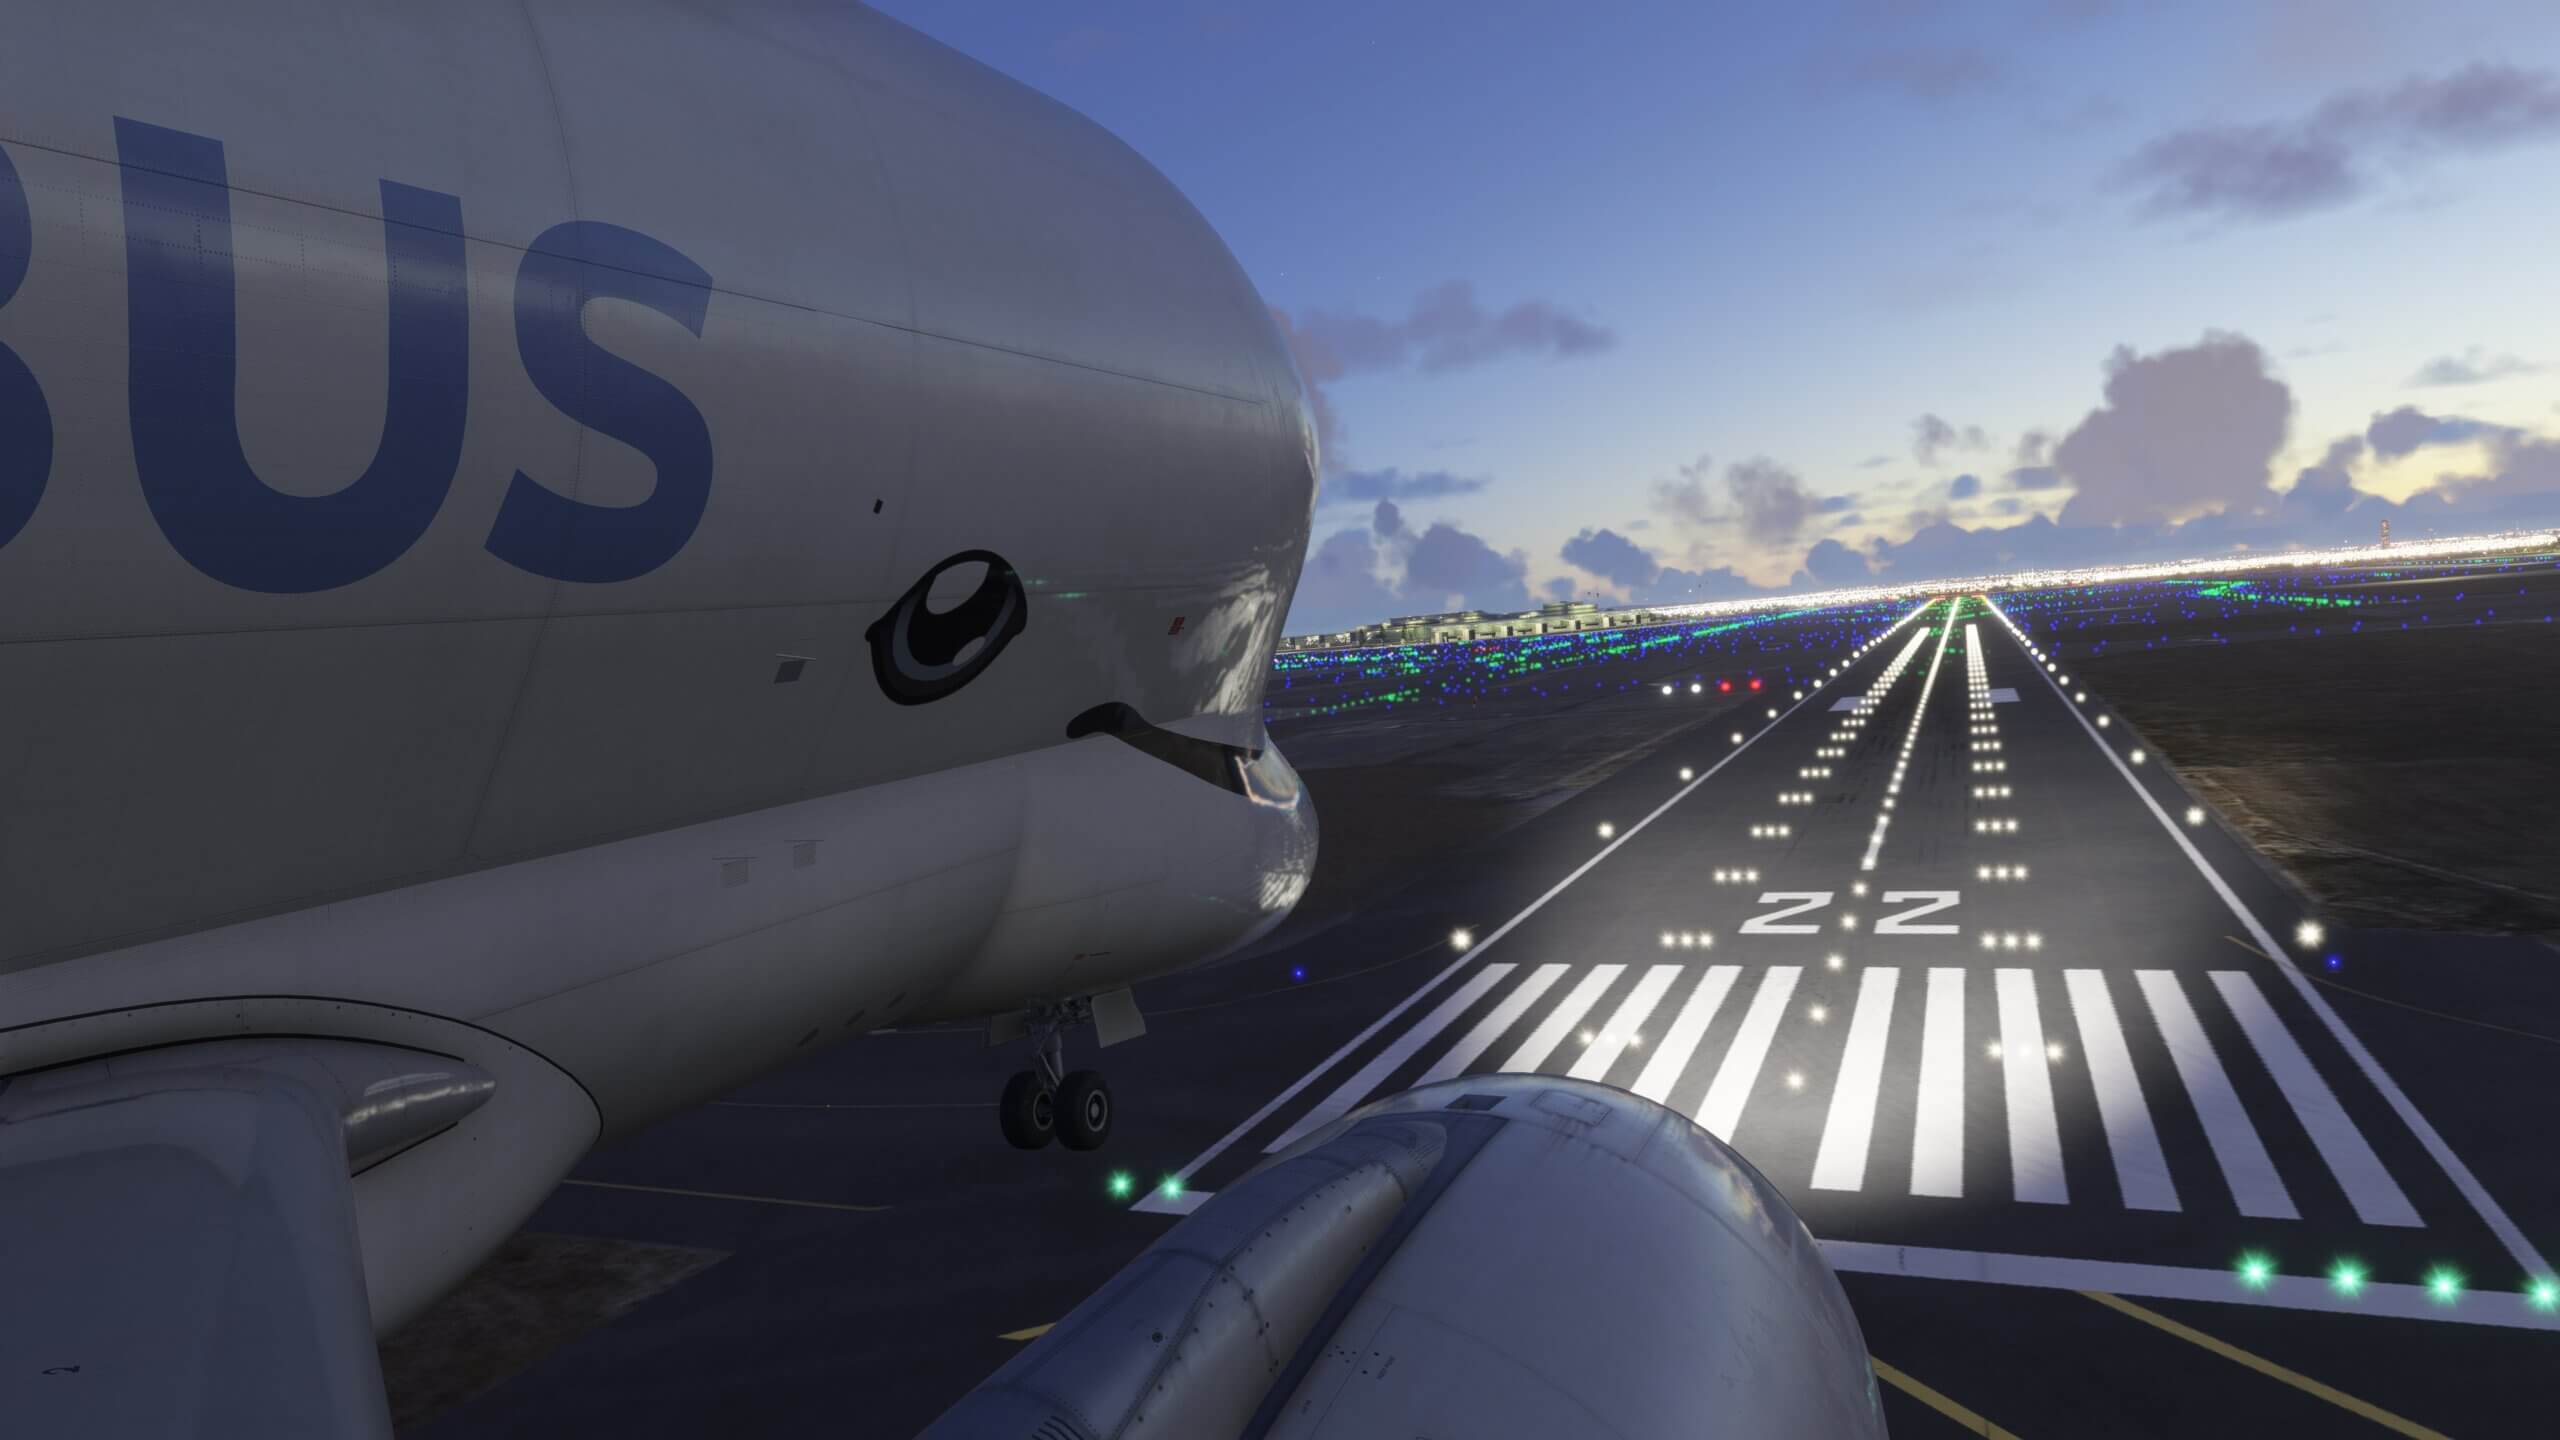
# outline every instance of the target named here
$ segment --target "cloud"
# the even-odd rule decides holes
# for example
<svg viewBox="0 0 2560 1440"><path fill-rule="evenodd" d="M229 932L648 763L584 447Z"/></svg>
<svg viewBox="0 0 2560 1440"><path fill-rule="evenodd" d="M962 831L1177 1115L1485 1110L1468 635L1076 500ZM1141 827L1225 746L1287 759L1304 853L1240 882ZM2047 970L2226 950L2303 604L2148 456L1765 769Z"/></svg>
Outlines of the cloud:
<svg viewBox="0 0 2560 1440"><path fill-rule="evenodd" d="M1427 471L1408 474L1392 467L1380 470L1338 472L1323 484L1321 503L1364 503L1374 501L1435 499L1480 492L1491 482L1485 478L1459 476L1443 471Z"/></svg>
<svg viewBox="0 0 2560 1440"><path fill-rule="evenodd" d="M1415 540L1405 557L1405 575L1400 591L1407 604L1420 603L1434 610L1447 606L1496 611L1519 611L1531 607L1526 581L1526 555L1518 551L1503 555L1479 537L1448 523L1434 523Z"/></svg>
<svg viewBox="0 0 2560 1440"><path fill-rule="evenodd" d="M1545 593L1554 601L1571 601L1577 593L1575 581L1570 576L1558 576L1549 580L1544 587Z"/></svg>
<svg viewBox="0 0 2560 1440"><path fill-rule="evenodd" d="M1694 462L1678 467L1680 479L1655 482L1653 507L1678 524L1695 528L1709 526L1718 519L1713 501L1706 490L1713 470L1711 456L1702 454Z"/></svg>
<svg viewBox="0 0 2560 1440"><path fill-rule="evenodd" d="M1820 497L1816 506L1818 511L1825 514L1839 514L1851 511L1857 502L1857 497L1851 493Z"/></svg>
<svg viewBox="0 0 2560 1440"><path fill-rule="evenodd" d="M1971 499L1980 493L1982 482L1977 475L1969 472L1957 475L1949 484L1948 493L1951 499L1960 500Z"/></svg>
<svg viewBox="0 0 2560 1440"><path fill-rule="evenodd" d="M1761 586L1726 565L1694 571L1667 567L1640 593L1630 596L1630 603L1667 605L1717 600L1749 598L1776 593L1782 588Z"/></svg>
<svg viewBox="0 0 2560 1440"><path fill-rule="evenodd" d="M1606 580L1622 590L1632 591L1650 583L1662 568L1650 552L1613 530L1586 528L1563 543L1559 556L1566 562Z"/></svg>
<svg viewBox="0 0 2560 1440"><path fill-rule="evenodd" d="M2288 387L2267 373L2265 355L2255 343L2237 335L2208 333L2198 344L2143 357L2120 345L2106 363L2105 405L2089 413L2056 447L2052 461L2075 488L2059 517L2064 526L2161 523L2216 506L2255 503L2266 492L2270 461L2284 444L2293 405Z"/></svg>
<svg viewBox="0 0 2560 1440"><path fill-rule="evenodd" d="M1326 386L1346 373L1337 355L1297 328L1286 312L1276 307L1267 307L1303 380L1318 439L1321 470L1332 472L1343 466L1338 444L1343 433Z"/></svg>
<svg viewBox="0 0 2560 1440"><path fill-rule="evenodd" d="M1894 48L1869 50L1843 59L1817 61L1816 80L1832 87L1852 88L1865 93L1880 93L1926 104L1937 104L2003 87L2007 77L1998 62L1985 52L1968 47L1902 46Z"/></svg>
<svg viewBox="0 0 2560 1440"><path fill-rule="evenodd" d="M2503 427L2458 416L2432 416L2412 406L2404 406L2374 416L2363 438L2377 456L2388 460L2403 457L2422 447L2457 444L2506 433Z"/></svg>
<svg viewBox="0 0 2560 1440"><path fill-rule="evenodd" d="M2462 356L2440 356L2421 367L2408 383L2414 386L2455 386L2477 384L2517 375L2537 374L2544 368L2510 354L2489 355L2478 346L2466 348Z"/></svg>
<svg viewBox="0 0 2560 1440"><path fill-rule="evenodd" d="M1396 595L1377 573L1379 552L1368 531L1356 528L1336 531L1310 552L1288 615L1286 629L1299 634L1345 629L1386 617L1398 604Z"/></svg>
<svg viewBox="0 0 2560 1440"><path fill-rule="evenodd" d="M1382 538L1393 538L1404 531L1401 509L1392 500L1380 499L1373 510L1372 528L1375 534Z"/></svg>
<svg viewBox="0 0 2560 1440"><path fill-rule="evenodd" d="M1838 588L1864 584L1873 577L1872 567L1865 556L1834 538L1825 538L1814 545L1808 552L1801 568L1791 583L1801 588Z"/></svg>
<svg viewBox="0 0 2560 1440"><path fill-rule="evenodd" d="M2039 491L2059 488L2065 481L2059 471L2049 466L2027 466L2011 470L2006 477L2012 489L2019 491Z"/></svg>
<svg viewBox="0 0 2560 1440"><path fill-rule="evenodd" d="M2041 429L2029 429L2021 434L2016 445L2014 465L2021 468L2042 466L2048 463L2053 442L2051 434Z"/></svg>
<svg viewBox="0 0 2560 1440"><path fill-rule="evenodd" d="M1615 333L1545 300L1525 300L1491 313L1478 302L1471 281L1451 280L1422 291L1402 320L1388 320L1356 313L1308 309L1297 318L1296 330L1341 374L1394 369L1413 364L1426 373L1444 373L1516 354L1568 357L1605 351L1615 343Z"/></svg>
<svg viewBox="0 0 2560 1440"><path fill-rule="evenodd" d="M1890 463L1892 456L1881 454L1868 457L1859 463L1858 468L1865 469L1878 468Z"/></svg>
<svg viewBox="0 0 2560 1440"><path fill-rule="evenodd" d="M2431 154L2488 151L2560 137L2560 82L2547 72L2493 64L2476 64L2441 76L2413 78L2392 89L2342 91L2292 122L2196 127L2159 136L2134 152L2116 169L2115 183L2145 191L2142 208L2153 216L2188 214L2236 220L2275 220L2345 204L2368 190L2370 161L2387 156L2409 169Z"/></svg>
<svg viewBox="0 0 2560 1440"><path fill-rule="evenodd" d="M1757 543L1774 543L1793 539L1812 510L1813 502L1796 473L1763 457L1730 465L1726 473L1726 487L1740 512L1746 537Z"/></svg>
<svg viewBox="0 0 2560 1440"><path fill-rule="evenodd" d="M1937 466L1941 451L1952 448L1978 450L1988 447L1988 435L1978 426L1965 426L1960 430L1936 414L1924 414L1913 422L1913 454L1921 465Z"/></svg>

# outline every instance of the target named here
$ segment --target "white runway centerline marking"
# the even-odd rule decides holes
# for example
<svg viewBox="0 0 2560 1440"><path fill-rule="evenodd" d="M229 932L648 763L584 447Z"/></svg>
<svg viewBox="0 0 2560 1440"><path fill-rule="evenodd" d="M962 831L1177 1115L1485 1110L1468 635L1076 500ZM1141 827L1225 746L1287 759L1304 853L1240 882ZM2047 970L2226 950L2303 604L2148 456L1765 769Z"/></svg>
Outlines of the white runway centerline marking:
<svg viewBox="0 0 2560 1440"><path fill-rule="evenodd" d="M1875 967L1865 970L1810 1183L1814 1188L1856 1191L1863 1185L1898 973L1895 968Z"/></svg>
<svg viewBox="0 0 2560 1440"><path fill-rule="evenodd" d="M2239 971L2214 971L2210 977L2327 1164L2345 1190L2360 1219L2369 1224L2418 1228L2424 1223L2290 1033L2283 1027L2252 977Z"/></svg>
<svg viewBox="0 0 2560 1440"><path fill-rule="evenodd" d="M1542 1021L1499 1068L1506 1073L1534 1073L1625 969L1623 964L1595 965Z"/></svg>
<svg viewBox="0 0 2560 1440"><path fill-rule="evenodd" d="M1632 1088L1633 1093L1658 1103L1667 1103L1672 1087L1676 1085L1741 969L1735 965L1711 966L1697 989L1693 991Z"/></svg>
<svg viewBox="0 0 2560 1440"><path fill-rule="evenodd" d="M1601 1081L1632 1041L1683 968L1675 964L1658 964L1651 967L1605 1025L1602 1032L1567 1072L1570 1079Z"/></svg>
<svg viewBox="0 0 2560 1440"><path fill-rule="evenodd" d="M2090 969L2072 969L2064 972L2065 986L2077 1022L2081 1052L2089 1070L2123 1200L2129 1209L2178 1212L2181 1208L2103 972Z"/></svg>
<svg viewBox="0 0 2560 1440"><path fill-rule="evenodd" d="M1729 1143L1799 975L1799 967L1781 966L1767 969L1741 1024L1701 1103L1691 1112L1699 1125Z"/></svg>
<svg viewBox="0 0 2560 1440"><path fill-rule="evenodd" d="M2135 974L2240 1212L2251 1217L2295 1219L2300 1217L2173 971L2144 969Z"/></svg>
<svg viewBox="0 0 2560 1440"><path fill-rule="evenodd" d="M1995 992L2002 1038L2004 1084L2015 1198L2023 1202L2062 1204L2068 1200L2045 1041L2038 1016L2033 971L2006 968L1995 971Z"/></svg>
<svg viewBox="0 0 2560 1440"><path fill-rule="evenodd" d="M1965 1064L1964 1007L1965 970L1954 967L1933 967L1928 974L1916 1107L1911 1194L1960 1199L1963 1193L1964 1075Z"/></svg>
<svg viewBox="0 0 2560 1440"><path fill-rule="evenodd" d="M1531 1006L1572 967L1564 963L1552 962L1537 966L1522 985L1507 996L1419 1079L1416 1088L1456 1077L1464 1073L1495 1042L1525 1015Z"/></svg>
<svg viewBox="0 0 2560 1440"><path fill-rule="evenodd" d="M1489 964L1448 996L1422 1020L1395 1041L1267 1147L1270 1152L1282 1149L1352 1110L1403 1063L1462 1014L1514 968L1508 963Z"/></svg>

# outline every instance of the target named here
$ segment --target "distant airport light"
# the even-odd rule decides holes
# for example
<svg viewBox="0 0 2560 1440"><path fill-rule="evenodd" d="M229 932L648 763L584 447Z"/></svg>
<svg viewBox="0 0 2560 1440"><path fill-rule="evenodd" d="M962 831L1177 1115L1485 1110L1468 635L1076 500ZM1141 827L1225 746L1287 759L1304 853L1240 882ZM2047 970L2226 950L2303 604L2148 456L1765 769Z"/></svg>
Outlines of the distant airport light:
<svg viewBox="0 0 2560 1440"><path fill-rule="evenodd" d="M1986 1044L1986 1052L1987 1058L1997 1060L2002 1058L2003 1052L2000 1042L1993 1041Z"/></svg>
<svg viewBox="0 0 2560 1440"><path fill-rule="evenodd" d="M1790 1071L1786 1077L1786 1084L1790 1090L1802 1090L1804 1083L1804 1074L1800 1071Z"/></svg>
<svg viewBox="0 0 2560 1440"><path fill-rule="evenodd" d="M1748 681L1749 687L1752 691L1759 691L1762 687L1762 680L1758 677L1753 677Z"/></svg>
<svg viewBox="0 0 2560 1440"><path fill-rule="evenodd" d="M2341 1295L2352 1298L2359 1294L2365 1282L2367 1273L2360 1263L2350 1258L2341 1258L2333 1264L2329 1276L2333 1288Z"/></svg>
<svg viewBox="0 0 2560 1440"><path fill-rule="evenodd" d="M1675 687L1670 684L1666 684L1661 687L1662 696L1669 697L1675 695Z"/></svg>
<svg viewBox="0 0 2560 1440"><path fill-rule="evenodd" d="M1703 685L1694 681L1690 687L1691 694L1701 694L1703 691Z"/></svg>
<svg viewBox="0 0 2560 1440"><path fill-rule="evenodd" d="M2462 1288L2463 1278L2460 1272L2449 1266L2439 1265L2430 1271L2426 1278L2426 1285L2430 1297L2440 1304L2450 1304L2459 1298Z"/></svg>
<svg viewBox="0 0 2560 1440"><path fill-rule="evenodd" d="M1769 718L1774 719L1778 716L1779 712L1775 707L1770 707L1767 712Z"/></svg>
<svg viewBox="0 0 2560 1440"><path fill-rule="evenodd" d="M2199 827L2204 823L2206 816L2204 809L2200 806L2189 806L2185 812L2185 821L2191 827Z"/></svg>
<svg viewBox="0 0 2560 1440"><path fill-rule="evenodd" d="M1291 968L1291 978L1293 982L1303 982L1306 977L1306 971L1303 965L1296 965Z"/></svg>
<svg viewBox="0 0 2560 1440"><path fill-rule="evenodd" d="M1453 947L1463 951L1472 947L1473 941L1471 933L1466 929L1460 928L1452 931L1450 937L1450 942Z"/></svg>
<svg viewBox="0 0 2560 1440"><path fill-rule="evenodd" d="M2088 697L2084 691L2075 693L2075 701L2078 703L2086 703Z"/></svg>
<svg viewBox="0 0 2560 1440"><path fill-rule="evenodd" d="M1596 827L1598 836L1604 840L1612 838L1616 834L1614 824L1604 821Z"/></svg>
<svg viewBox="0 0 2560 1440"><path fill-rule="evenodd" d="M1815 1023L1822 1023L1827 1020L1827 1007L1818 1003L1809 1007L1808 1013L1809 1019Z"/></svg>
<svg viewBox="0 0 2560 1440"><path fill-rule="evenodd" d="M2335 971L2341 968L2342 960L2341 956L2335 953L2331 953L2325 957L2325 965L2328 970Z"/></svg>
<svg viewBox="0 0 2560 1440"><path fill-rule="evenodd" d="M1838 971L1842 969L1845 963L1843 955L1833 952L1826 957L1826 965L1829 970Z"/></svg>
<svg viewBox="0 0 2560 1440"><path fill-rule="evenodd" d="M1691 767L1682 767L1679 773L1680 781L1687 782L1693 779L1694 773Z"/></svg>
<svg viewBox="0 0 2560 1440"><path fill-rule="evenodd" d="M2315 950L2320 947L2325 937L2325 929L2318 920L2304 919L2295 928L2294 937L2298 945L2307 950Z"/></svg>
<svg viewBox="0 0 2560 1440"><path fill-rule="evenodd" d="M2057 1063L2064 1059L2065 1053L2063 1045L2059 1042L2049 1042L2046 1048L2046 1054L2049 1061Z"/></svg>
<svg viewBox="0 0 2560 1440"><path fill-rule="evenodd" d="M2145 763L2146 753L2142 748L2137 747L2129 752L2129 760L2135 764Z"/></svg>
<svg viewBox="0 0 2560 1440"><path fill-rule="evenodd" d="M2096 725L2100 728L2107 728L2110 722L2109 717L2105 715L2099 715L2096 720Z"/></svg>
<svg viewBox="0 0 2560 1440"><path fill-rule="evenodd" d="M1743 744L1745 737L1743 732L1737 731L1731 733L1731 743L1738 745Z"/></svg>

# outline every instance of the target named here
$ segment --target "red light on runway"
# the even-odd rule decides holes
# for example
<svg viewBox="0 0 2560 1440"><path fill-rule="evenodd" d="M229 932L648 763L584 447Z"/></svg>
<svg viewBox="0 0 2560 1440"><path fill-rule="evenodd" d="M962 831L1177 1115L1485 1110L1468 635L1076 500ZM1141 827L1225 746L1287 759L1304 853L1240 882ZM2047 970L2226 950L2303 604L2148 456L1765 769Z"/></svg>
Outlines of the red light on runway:
<svg viewBox="0 0 2560 1440"><path fill-rule="evenodd" d="M1720 679L1718 683L1718 688L1721 693L1729 693L1732 688L1730 680L1726 679Z"/></svg>
<svg viewBox="0 0 2560 1440"><path fill-rule="evenodd" d="M1752 677L1749 682L1749 689L1756 692L1762 688L1762 681L1757 677Z"/></svg>

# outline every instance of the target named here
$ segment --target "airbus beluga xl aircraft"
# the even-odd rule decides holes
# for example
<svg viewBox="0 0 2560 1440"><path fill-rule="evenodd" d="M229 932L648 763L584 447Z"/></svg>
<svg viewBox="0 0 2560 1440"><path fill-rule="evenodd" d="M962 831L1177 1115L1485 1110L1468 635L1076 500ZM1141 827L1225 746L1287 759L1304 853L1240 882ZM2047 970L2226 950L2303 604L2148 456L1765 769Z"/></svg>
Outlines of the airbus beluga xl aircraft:
<svg viewBox="0 0 2560 1440"><path fill-rule="evenodd" d="M836 4L138 0L13 11L0 57L0 1058L1 1410L13 1432L45 1390L22 1357L86 1357L93 1402L66 1429L111 1434L108 1374L194 1375L179 1386L265 1387L274 1345L364 1350L309 1370L370 1384L370 1344L482 1260L590 1147L822 1046L882 1025L993 1015L1027 1044L1004 1114L1016 1143L1100 1144L1112 1099L1097 1073L1065 1070L1061 1032L1089 1016L1107 1043L1140 1027L1126 988L1262 934L1302 893L1315 850L1313 811L1260 723L1261 688L1307 540L1317 459L1302 387L1257 293L1198 212L1134 152L1080 116L875 13Z"/></svg>

